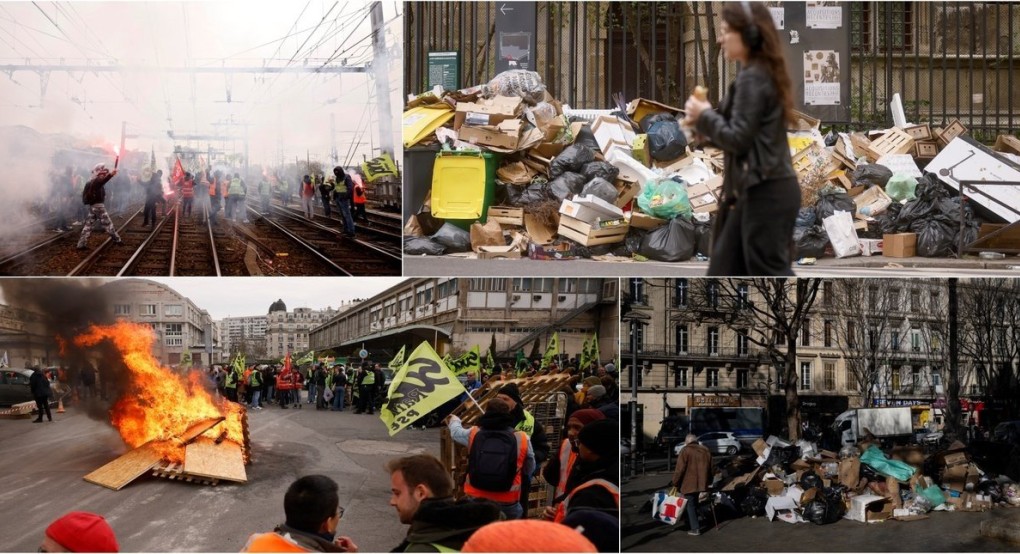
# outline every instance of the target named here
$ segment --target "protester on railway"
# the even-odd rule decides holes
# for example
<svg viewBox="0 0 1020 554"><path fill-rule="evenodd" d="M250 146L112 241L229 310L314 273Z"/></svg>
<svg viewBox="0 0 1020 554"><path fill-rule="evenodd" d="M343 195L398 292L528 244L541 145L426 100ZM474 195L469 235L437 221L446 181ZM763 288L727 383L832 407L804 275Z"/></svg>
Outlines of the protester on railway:
<svg viewBox="0 0 1020 554"><path fill-rule="evenodd" d="M209 180L210 184L209 189L209 197L211 209L209 220L212 225L217 225L216 216L222 209L222 201L226 186L223 180L223 173L219 170L215 170Z"/></svg>
<svg viewBox="0 0 1020 554"><path fill-rule="evenodd" d="M340 166L334 166L333 171L336 181L333 194L338 208L342 214L344 229L348 237L354 238L356 233L356 228L351 215L351 195L353 191L353 182L350 176L345 173L344 169Z"/></svg>
<svg viewBox="0 0 1020 554"><path fill-rule="evenodd" d="M264 173L258 185L258 190L261 203L261 209L264 215L268 215L270 211L272 188L270 182Z"/></svg>
<svg viewBox="0 0 1020 554"><path fill-rule="evenodd" d="M100 163L95 166L92 173L92 177L84 187L82 195L83 204L88 206L88 214L83 225L82 233L77 244L79 250L86 249L94 225L98 222L107 233L113 238L114 244L122 244L122 240L118 234L105 208L105 185L111 178L117 174L117 170L109 171L104 164Z"/></svg>
<svg viewBox="0 0 1020 554"><path fill-rule="evenodd" d="M278 525L272 532L252 534L241 552L357 552L358 548L351 538L346 536L336 536L337 529L345 510L339 503L339 487L332 478L322 475L309 475L299 479L290 485L284 498L285 523Z"/></svg>
<svg viewBox="0 0 1020 554"><path fill-rule="evenodd" d="M288 207L293 193L291 186L284 175L277 174L276 177L275 189L276 193L284 207Z"/></svg>
<svg viewBox="0 0 1020 554"><path fill-rule="evenodd" d="M192 210L195 194L195 183L193 175L187 171L179 187L179 192L181 196L182 206L181 205L182 215L190 219L192 215Z"/></svg>
<svg viewBox="0 0 1020 554"><path fill-rule="evenodd" d="M334 186L334 179L332 178L326 180L318 180L317 187L319 191L325 219L331 219L331 198Z"/></svg>
<svg viewBox="0 0 1020 554"><path fill-rule="evenodd" d="M70 167L65 175L53 171L50 176L51 188L50 195L52 199L51 210L55 220L55 224L54 231L60 233L70 230L68 222L68 216L74 193L72 183L70 176Z"/></svg>
<svg viewBox="0 0 1020 554"><path fill-rule="evenodd" d="M301 203L302 209L305 217L312 220L313 214L313 203L315 195L315 190L310 175L304 175L302 179L300 187Z"/></svg>
<svg viewBox="0 0 1020 554"><path fill-rule="evenodd" d="M470 536L483 526L501 520L501 512L498 505L490 501L467 499L457 501L453 498L455 483L438 459L428 454L419 454L391 460L386 466L391 478L391 494L390 503L396 510L400 523L410 526L402 543L395 548L392 552L446 552L459 551Z"/></svg>
<svg viewBox="0 0 1020 554"><path fill-rule="evenodd" d="M46 528L42 543L37 551L55 553L61 552L84 553L119 553L119 545L114 532L110 525L102 516L88 512L72 511L55 520Z"/></svg>
<svg viewBox="0 0 1020 554"><path fill-rule="evenodd" d="M158 170L151 175L148 180L144 180L140 182L145 195L145 199L143 209L143 222L142 226L154 227L156 220L156 204L158 199L162 197L162 186L161 182L162 176L162 170Z"/></svg>
<svg viewBox="0 0 1020 554"><path fill-rule="evenodd" d="M194 197L193 204L198 213L199 224L204 224L209 210L209 179L206 171L199 171L193 180L194 184Z"/></svg>
<svg viewBox="0 0 1020 554"><path fill-rule="evenodd" d="M360 219L367 224L368 220L366 208L367 198L366 188L361 177L354 181L352 200L354 208L354 220Z"/></svg>
<svg viewBox="0 0 1020 554"><path fill-rule="evenodd" d="M457 416L448 415L447 422L452 440L468 448L468 466L463 491L470 497L490 500L500 505L500 509L507 519L519 519L525 514L521 500L522 494L528 490L526 476L532 475L536 467L536 459L532 444L525 432L514 429L514 421L509 404L498 395L486 403L484 414L478 420L476 426L465 429Z"/></svg>
<svg viewBox="0 0 1020 554"><path fill-rule="evenodd" d="M686 121L724 152L725 177L719 211L713 231L712 251L708 274L714 276L792 276L790 253L795 220L801 203L799 185L792 165L787 142L787 123L793 119L793 91L781 43L771 15L764 2L725 2L721 13L722 23L718 41L727 59L739 62L741 68L717 111L707 102L692 95L685 104Z"/></svg>
<svg viewBox="0 0 1020 554"><path fill-rule="evenodd" d="M236 222L248 222L246 214L246 197L247 187L245 181L241 179L239 173L235 172L228 185L227 192L227 202L228 208L226 216Z"/></svg>

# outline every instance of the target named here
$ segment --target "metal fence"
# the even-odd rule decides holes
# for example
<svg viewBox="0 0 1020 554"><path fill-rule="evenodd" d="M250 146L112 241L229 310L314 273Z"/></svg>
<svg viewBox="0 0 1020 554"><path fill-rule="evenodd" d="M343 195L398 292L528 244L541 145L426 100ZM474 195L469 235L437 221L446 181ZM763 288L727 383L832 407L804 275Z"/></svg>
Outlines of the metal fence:
<svg viewBox="0 0 1020 554"><path fill-rule="evenodd" d="M1020 2L852 2L850 11L851 53L850 121L825 121L838 127L864 130L892 125L888 105L893 93L900 92L908 121L941 126L959 118L979 141L994 141L996 134L1020 132L1020 61ZM552 95L562 102L581 109L613 108L612 94L622 91L627 99L644 97L679 106L696 84L710 83L714 102L736 72L735 64L724 62L716 42L721 2L538 2L537 7L537 52L535 65ZM405 12L405 93L420 93L426 86L428 51L460 51L462 87L485 83L494 76L496 3L454 2L409 2Z"/></svg>

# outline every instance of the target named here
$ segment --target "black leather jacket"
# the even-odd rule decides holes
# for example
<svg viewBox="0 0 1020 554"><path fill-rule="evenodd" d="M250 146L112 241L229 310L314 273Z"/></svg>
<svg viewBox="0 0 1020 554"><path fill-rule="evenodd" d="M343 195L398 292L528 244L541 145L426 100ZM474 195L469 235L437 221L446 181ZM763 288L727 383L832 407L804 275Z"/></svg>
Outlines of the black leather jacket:
<svg viewBox="0 0 1020 554"><path fill-rule="evenodd" d="M756 63L751 63L738 74L721 103L718 110L705 110L697 120L696 130L725 152L725 175L723 189L723 204L733 204L741 198L745 189L767 180L797 177L792 165L789 149L784 111L771 75L765 67Z"/></svg>

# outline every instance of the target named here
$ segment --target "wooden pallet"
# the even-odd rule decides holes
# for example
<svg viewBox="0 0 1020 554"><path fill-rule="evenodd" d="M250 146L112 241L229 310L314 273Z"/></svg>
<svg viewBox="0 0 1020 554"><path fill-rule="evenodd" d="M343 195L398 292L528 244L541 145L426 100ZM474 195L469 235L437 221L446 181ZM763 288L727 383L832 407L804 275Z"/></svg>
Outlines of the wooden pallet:
<svg viewBox="0 0 1020 554"><path fill-rule="evenodd" d="M219 479L196 476L186 473L183 469L183 465L179 463L174 463L162 461L153 468L152 476L172 480L179 480L185 482L213 486L218 485Z"/></svg>
<svg viewBox="0 0 1020 554"><path fill-rule="evenodd" d="M873 141L868 147L867 151L868 159L873 163L884 156L892 154L913 154L915 139L905 132L897 128L892 128L879 138Z"/></svg>

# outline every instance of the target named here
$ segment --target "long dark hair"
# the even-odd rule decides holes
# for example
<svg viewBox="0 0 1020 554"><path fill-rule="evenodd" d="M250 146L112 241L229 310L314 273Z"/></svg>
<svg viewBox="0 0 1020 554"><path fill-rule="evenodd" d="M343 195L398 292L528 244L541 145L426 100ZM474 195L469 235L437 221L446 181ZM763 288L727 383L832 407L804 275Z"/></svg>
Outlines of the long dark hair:
<svg viewBox="0 0 1020 554"><path fill-rule="evenodd" d="M721 15L731 30L740 34L745 45L748 49L750 63L761 63L768 69L778 93L779 100L784 110L784 117L790 123L794 122L794 110L792 84L778 34L770 12L762 2L746 2L750 7L751 14L760 36L760 47L754 48L748 43L746 29L751 25L743 2L725 2Z"/></svg>

